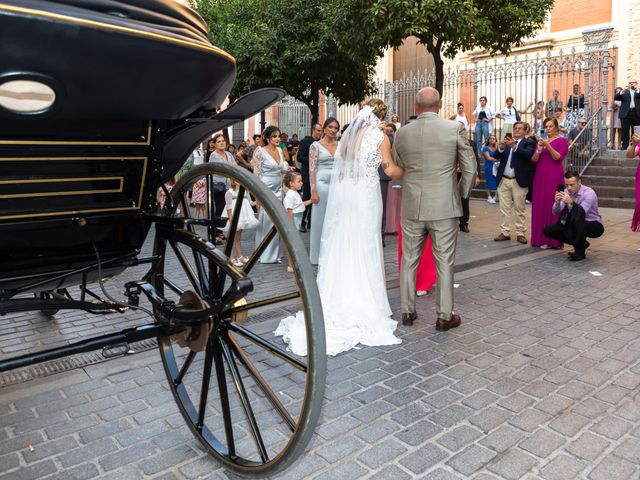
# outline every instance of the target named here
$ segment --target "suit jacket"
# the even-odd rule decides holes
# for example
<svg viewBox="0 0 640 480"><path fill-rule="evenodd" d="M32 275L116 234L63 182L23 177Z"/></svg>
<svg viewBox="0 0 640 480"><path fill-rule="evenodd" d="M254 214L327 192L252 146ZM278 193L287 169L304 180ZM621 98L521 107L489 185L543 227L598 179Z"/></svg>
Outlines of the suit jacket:
<svg viewBox="0 0 640 480"><path fill-rule="evenodd" d="M524 138L519 143L517 148L513 153L511 161L511 165L515 172L515 177L519 186L525 188L529 188L532 182L532 178L534 169L534 164L530 161L536 149L536 143L534 139L530 138ZM497 184L499 187L512 148L507 147L501 153L498 148L494 153L494 158L499 159L499 163L496 177Z"/></svg>
<svg viewBox="0 0 640 480"><path fill-rule="evenodd" d="M439 118L435 113L427 112L419 115L416 120L398 130L393 147L393 152L396 163L404 168L405 172L402 182L403 192L401 215L403 219L425 221L462 217L461 198L469 198L477 172L476 160L468 141L463 134L464 128L458 122ZM461 177L459 183L456 176L458 163L460 167Z"/></svg>
<svg viewBox="0 0 640 480"><path fill-rule="evenodd" d="M619 119L625 119L633 113L630 108L631 98L631 92L628 88L619 93L614 96L614 100L622 101L619 112ZM640 91L636 90L635 89L634 94L635 111L636 117L640 118Z"/></svg>
<svg viewBox="0 0 640 480"><path fill-rule="evenodd" d="M309 156L310 146L315 142L314 138L310 136L306 136L300 141L296 159L300 163L302 171L303 170L309 171Z"/></svg>

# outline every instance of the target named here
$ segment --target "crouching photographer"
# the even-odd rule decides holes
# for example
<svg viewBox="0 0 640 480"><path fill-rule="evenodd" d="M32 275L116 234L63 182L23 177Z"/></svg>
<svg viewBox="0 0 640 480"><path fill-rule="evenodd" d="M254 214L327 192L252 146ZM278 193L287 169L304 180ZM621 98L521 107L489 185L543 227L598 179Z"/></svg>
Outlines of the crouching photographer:
<svg viewBox="0 0 640 480"><path fill-rule="evenodd" d="M586 238L598 238L605 232L598 210L598 202L596 193L593 189L582 184L578 171L567 171L564 176L565 183L558 185L558 189L552 209L554 215L560 215L560 219L557 223L544 228L544 235L574 246L575 251L569 253L569 261L580 261L586 258L585 251L590 245Z"/></svg>

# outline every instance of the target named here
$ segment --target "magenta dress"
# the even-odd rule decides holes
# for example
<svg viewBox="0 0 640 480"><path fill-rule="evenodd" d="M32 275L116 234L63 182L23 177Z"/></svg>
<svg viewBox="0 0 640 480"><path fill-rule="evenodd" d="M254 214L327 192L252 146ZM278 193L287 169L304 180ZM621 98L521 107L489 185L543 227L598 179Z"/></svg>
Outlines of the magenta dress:
<svg viewBox="0 0 640 480"><path fill-rule="evenodd" d="M533 184L532 201L531 246L541 246L546 245L552 248L563 248L563 243L544 236L543 229L547 226L556 223L559 219L559 215L553 215L552 211L558 184L564 184L564 169L563 162L568 150L568 142L566 138L559 136L549 143L560 155L559 160L555 160L545 147L539 157Z"/></svg>
<svg viewBox="0 0 640 480"><path fill-rule="evenodd" d="M634 212L632 219L631 229L635 232L640 232L640 161L636 171L636 182L635 186L636 192L636 204ZM638 157L640 158L640 146L636 151Z"/></svg>

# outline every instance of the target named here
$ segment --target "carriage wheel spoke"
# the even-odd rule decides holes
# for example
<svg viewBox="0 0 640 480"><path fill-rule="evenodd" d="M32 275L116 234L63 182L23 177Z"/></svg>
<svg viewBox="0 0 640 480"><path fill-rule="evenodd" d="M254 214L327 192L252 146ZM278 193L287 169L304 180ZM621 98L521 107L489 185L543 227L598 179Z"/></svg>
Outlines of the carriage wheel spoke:
<svg viewBox="0 0 640 480"><path fill-rule="evenodd" d="M252 309L266 306L275 304L293 299L300 297L300 291L296 291L290 293L279 296L266 299L260 300L240 306L229 309L222 312L222 316L225 318L231 318L235 314L243 311L247 311ZM225 293L225 295L230 294L231 288Z"/></svg>
<svg viewBox="0 0 640 480"><path fill-rule="evenodd" d="M248 340L265 349L274 355L284 360L296 368L304 372L307 372L307 366L303 363L288 353L275 346L266 340L243 327L234 323L229 323L228 328L241 335Z"/></svg>
<svg viewBox="0 0 640 480"><path fill-rule="evenodd" d="M234 338L230 334L227 338L230 348L253 379L257 386L258 386L292 432L296 429L296 424L286 408L278 398L269 386L258 370L253 364Z"/></svg>
<svg viewBox="0 0 640 480"><path fill-rule="evenodd" d="M176 285L176 284L169 280L163 275L162 275L158 277L162 282L164 284L175 293L178 295L182 295L185 291Z"/></svg>
<svg viewBox="0 0 640 480"><path fill-rule="evenodd" d="M232 421L227 387L225 370L224 368L220 343L220 340L217 338L209 342L207 349L211 349L215 360L215 366L223 418L225 434L227 441L227 447L231 458L236 457L235 444L233 433L233 425Z"/></svg>
<svg viewBox="0 0 640 480"><path fill-rule="evenodd" d="M227 257L230 258L232 251L238 225L242 204L244 198L245 190L242 185L239 189L235 204L230 227L227 233L227 238L224 252ZM220 297L224 288L226 278L226 274L223 269L219 269L216 287L215 296Z"/></svg>
<svg viewBox="0 0 640 480"><path fill-rule="evenodd" d="M191 215L188 202L188 190L181 189L179 193L180 201L179 203L182 209L181 213L183 217L190 219ZM187 225L187 230L195 234L195 226L190 224Z"/></svg>
<svg viewBox="0 0 640 480"><path fill-rule="evenodd" d="M259 258L277 234L277 230L275 226L272 226L265 236L261 242L256 248L251 256L248 261L243 268L245 272L250 272L257 262Z"/></svg>
<svg viewBox="0 0 640 480"><path fill-rule="evenodd" d="M174 386L177 386L181 384L196 355L196 352L190 351L187 357L178 374L174 380Z"/></svg>
<svg viewBox="0 0 640 480"><path fill-rule="evenodd" d="M229 257L232 251L233 245L237 231L237 227L239 220L240 214L245 193L245 188L242 186L240 186L236 200L236 204L235 204L231 223L227 237L227 243L224 251L226 256Z"/></svg>
<svg viewBox="0 0 640 480"><path fill-rule="evenodd" d="M264 463L269 461L268 455L250 402L239 372L229 348L224 342L220 342L221 348L232 376L234 385L240 399L242 407L250 427L251 433L261 458Z"/></svg>
<svg viewBox="0 0 640 480"><path fill-rule="evenodd" d="M169 239L169 243L191 284L199 295L202 296L204 291L202 284L198 280L194 271L192 267L186 259L181 251L174 241L170 240Z"/></svg>
<svg viewBox="0 0 640 480"><path fill-rule="evenodd" d="M201 430L204 425L204 420L206 411L209 389L214 353L209 341L206 348L202 381L201 385L199 406L198 413L198 419L196 425L197 428Z"/></svg>

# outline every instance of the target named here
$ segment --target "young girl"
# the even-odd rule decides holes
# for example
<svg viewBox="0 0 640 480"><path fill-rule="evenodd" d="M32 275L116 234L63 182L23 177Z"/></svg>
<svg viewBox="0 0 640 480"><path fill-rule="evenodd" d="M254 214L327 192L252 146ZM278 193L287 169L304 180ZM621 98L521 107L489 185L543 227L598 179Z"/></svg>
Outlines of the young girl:
<svg viewBox="0 0 640 480"><path fill-rule="evenodd" d="M207 190L206 181L205 177L202 177L197 180L193 186L192 191L192 195L191 202L195 207L195 219L197 220L202 216L203 219L206 219L206 215L205 204L207 197Z"/></svg>
<svg viewBox="0 0 640 480"><path fill-rule="evenodd" d="M248 230L256 228L259 222L252 208L255 202L251 202L249 192L245 191L242 205L239 216L237 228L234 240L234 247L237 257L231 261L236 267L241 267L248 262L248 258L243 256L241 245L241 235L243 230ZM239 190L239 184L232 180L231 187L225 194L225 210L221 216L228 219L227 223L223 230L224 234L228 235L233 216L234 211Z"/></svg>
<svg viewBox="0 0 640 480"><path fill-rule="evenodd" d="M157 193L158 209L158 213L161 213L166 201L166 197L165 190L160 186ZM164 185L169 193L170 193L175 183L175 177L170 178Z"/></svg>
<svg viewBox="0 0 640 480"><path fill-rule="evenodd" d="M288 214L296 229L299 230L302 223L302 217L306 207L312 203L312 200L303 201L298 191L302 188L302 177L300 173L292 171L285 174L284 179L284 184L287 190L283 203ZM288 266L287 271L291 273L294 271L292 262L290 257L288 255Z"/></svg>

